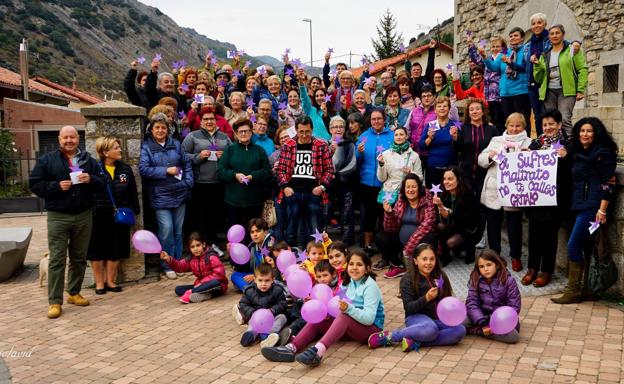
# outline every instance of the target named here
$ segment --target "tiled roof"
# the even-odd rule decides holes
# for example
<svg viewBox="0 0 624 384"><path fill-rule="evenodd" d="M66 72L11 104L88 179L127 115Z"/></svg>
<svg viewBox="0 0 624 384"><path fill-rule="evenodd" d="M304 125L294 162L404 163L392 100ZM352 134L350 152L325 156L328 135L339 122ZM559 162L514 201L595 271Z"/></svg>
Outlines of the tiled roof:
<svg viewBox="0 0 624 384"><path fill-rule="evenodd" d="M77 98L73 97L53 88L43 84L39 83L32 79L29 79L29 88L30 92L33 92L46 95L69 100L77 100ZM11 88L21 89L21 75L6 68L0 67L0 86L3 85L7 86Z"/></svg>
<svg viewBox="0 0 624 384"><path fill-rule="evenodd" d="M423 54L428 48L428 44L416 48L407 50L406 54L402 54L372 63L368 64L369 65L373 64L374 70L369 73L372 75L374 75L384 71L388 66L397 64L405 61L407 54L407 58L412 58L413 56ZM357 68L353 68L351 71L356 79L359 79L365 68L366 67L362 66ZM438 48L448 51L452 54L453 52L453 48L443 43L439 43Z"/></svg>
<svg viewBox="0 0 624 384"><path fill-rule="evenodd" d="M67 87L61 85L43 77L37 76L34 79L38 82L58 90L64 93L75 97L85 102L92 104L98 104L104 102L104 100L81 91Z"/></svg>

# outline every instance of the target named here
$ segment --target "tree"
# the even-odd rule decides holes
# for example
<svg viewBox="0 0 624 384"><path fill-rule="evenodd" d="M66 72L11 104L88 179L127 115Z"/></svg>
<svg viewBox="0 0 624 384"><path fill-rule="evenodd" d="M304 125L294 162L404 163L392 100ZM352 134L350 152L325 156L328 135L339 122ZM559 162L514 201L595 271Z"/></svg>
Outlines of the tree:
<svg viewBox="0 0 624 384"><path fill-rule="evenodd" d="M397 22L395 18L388 8L379 21L379 25L377 28L378 39L371 39L375 53L371 56L376 60L380 60L395 56L399 54L401 45L403 41L403 37L402 34L397 34L396 29Z"/></svg>

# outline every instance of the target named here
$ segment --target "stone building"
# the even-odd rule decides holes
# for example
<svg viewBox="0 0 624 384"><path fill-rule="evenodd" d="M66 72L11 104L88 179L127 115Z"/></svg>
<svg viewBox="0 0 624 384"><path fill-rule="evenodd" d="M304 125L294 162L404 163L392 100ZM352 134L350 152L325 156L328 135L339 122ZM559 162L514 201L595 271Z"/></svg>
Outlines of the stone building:
<svg viewBox="0 0 624 384"><path fill-rule="evenodd" d="M518 0L514 1L494 0L455 0L455 61L466 68L468 46L464 43L466 30L473 31L475 41L497 35L507 36L510 29L514 27L521 27L527 32L526 40L531 36L529 19L531 15L540 12L548 15L548 25L561 24L566 28L566 39L571 40L580 40L587 59L589 71L587 97L576 104L574 115L574 121L584 116L596 116L602 119L620 147L620 155L624 154L624 2L620 0L587 1L583 0Z"/></svg>

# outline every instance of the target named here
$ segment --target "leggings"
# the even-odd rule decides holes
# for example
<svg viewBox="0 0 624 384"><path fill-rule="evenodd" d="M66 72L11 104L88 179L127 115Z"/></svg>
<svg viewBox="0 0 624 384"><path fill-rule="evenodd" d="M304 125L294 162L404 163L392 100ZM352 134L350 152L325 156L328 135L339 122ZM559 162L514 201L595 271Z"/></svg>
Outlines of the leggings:
<svg viewBox="0 0 624 384"><path fill-rule="evenodd" d="M394 343L398 343L404 338L408 338L421 343L424 346L433 346L454 345L461 341L466 336L466 328L462 324L451 327L444 324L441 321L432 319L426 315L422 314L415 314L406 317L405 323L405 327L392 332L391 338Z"/></svg>
<svg viewBox="0 0 624 384"><path fill-rule="evenodd" d="M376 187L360 184L360 192L363 215L363 232L374 232L378 218L383 214L382 206L376 201L381 187Z"/></svg>
<svg viewBox="0 0 624 384"><path fill-rule="evenodd" d="M272 327L268 333L278 333L283 329L287 322L287 317L283 314L279 314L274 317L274 319ZM247 329L247 331L252 331L250 324Z"/></svg>
<svg viewBox="0 0 624 384"><path fill-rule="evenodd" d="M201 284L197 286L191 285L180 285L175 287L175 291L176 295L181 296L188 290L191 289L193 293L200 293L210 292L214 296L221 295L223 292L221 285L219 281L214 279L207 282Z"/></svg>
<svg viewBox="0 0 624 384"><path fill-rule="evenodd" d="M351 339L362 344L366 344L370 335L381 331L382 330L373 324L367 326L360 323L348 315L341 312L336 318L329 317L319 323L315 324L307 323L295 338L291 342L299 352L320 335L322 335L320 342L327 348L343 338Z"/></svg>
<svg viewBox="0 0 624 384"><path fill-rule="evenodd" d="M558 234L560 227L562 221L558 218L545 220L533 219L529 219L529 232L528 241L529 245L528 268L550 274L554 274L556 260L556 256L558 245Z"/></svg>
<svg viewBox="0 0 624 384"><path fill-rule="evenodd" d="M253 273L249 272L241 272L234 271L231 275L231 280L234 285L242 292L244 289L249 283L244 280L244 276L245 277L249 275L253 275Z"/></svg>
<svg viewBox="0 0 624 384"><path fill-rule="evenodd" d="M485 208L487 225L487 235L489 246L489 248L500 254L501 250L501 232L503 219L504 215L506 217L507 231L510 248L510 257L513 259L520 259L522 250L522 227L523 211L505 211L502 209L494 210L489 208Z"/></svg>

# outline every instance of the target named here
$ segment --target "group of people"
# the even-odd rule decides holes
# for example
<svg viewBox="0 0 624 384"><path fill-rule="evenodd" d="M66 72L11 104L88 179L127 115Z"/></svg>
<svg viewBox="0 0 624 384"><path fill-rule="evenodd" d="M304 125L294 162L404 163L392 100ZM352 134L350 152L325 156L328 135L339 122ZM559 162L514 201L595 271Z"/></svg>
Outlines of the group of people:
<svg viewBox="0 0 624 384"><path fill-rule="evenodd" d="M330 72L328 51L322 77L308 76L300 63L291 63L286 52L282 77L267 65L252 69L236 55L232 63L219 66L210 53L201 68L184 67L175 73L159 72L160 61L154 58L149 71L139 73L134 61L124 84L129 100L149 110L139 166L147 227L150 214L164 252L160 254L163 271L169 279L190 271L197 277L195 284L175 287L182 303L199 302L224 293L228 287L218 235L234 223L247 227L251 258L246 264L232 263L231 282L244 294L233 312L237 322L244 325L259 308L269 309L276 318L270 333L257 335L250 327L240 339L244 346L263 340L262 354L270 360L318 365L327 348L344 336L377 347L401 343L405 352L426 345L456 344L467 332L493 337L487 320L496 307L507 306L520 310L519 290L501 254L501 230L505 219L513 271L522 271L522 217L528 217L529 263L521 284L541 287L549 283L554 272L559 227L565 222L570 223L568 285L557 303L574 303L588 298L582 283L595 236L586 230L590 221L605 224L614 195L617 146L600 120L589 116L571 124L573 103L584 96L588 72L580 45L564 40L565 28L558 24L547 29L545 14L531 16L532 37L524 44L524 30L514 27L508 38L492 37L488 55L482 42L476 47L469 32L470 79L452 69L433 68L437 41L430 41L426 72L419 63L405 62L405 70L398 73L392 65L381 75L380 86L367 70L358 80L343 62ZM60 317L66 252L70 257L68 304L89 305L79 293L87 257L93 262L97 295L122 290L115 282L118 259L128 257L130 227L115 220L118 206L140 213L133 170L123 163L119 138L101 137L97 143L98 161L78 149L79 133L72 127L64 127L59 134L60 149L39 159L30 177L31 191L46 200L50 254L48 318ZM502 206L498 195L496 156L515 151L550 151L557 142L557 206L524 208ZM338 315L310 325L300 318L300 300L293 299L276 264L280 251L304 247L308 258L300 265L319 283L327 284L343 294ZM467 303L470 324L449 327L436 319L435 304L452 293L452 284L442 269L455 256L474 266ZM383 332L385 306L373 271L386 270L384 278L401 278L401 296L406 314L405 328ZM331 242L324 230L331 225L340 230L340 241ZM486 231L489 248L476 256L476 248ZM455 101L468 98L461 123ZM519 328L497 339L516 342ZM360 240L355 233L356 212L360 217ZM531 108L538 136L531 137ZM183 259L185 233L190 260ZM382 258L373 265L370 258L379 252ZM305 347L320 335L320 341L309 348ZM323 232L322 240L309 241ZM362 249L350 250L359 241Z"/></svg>

